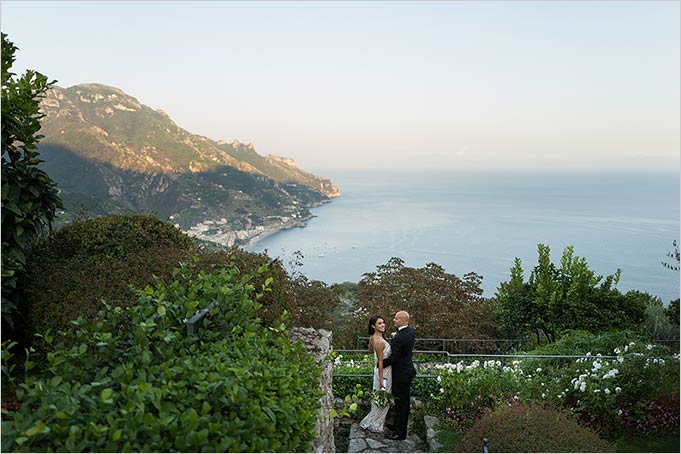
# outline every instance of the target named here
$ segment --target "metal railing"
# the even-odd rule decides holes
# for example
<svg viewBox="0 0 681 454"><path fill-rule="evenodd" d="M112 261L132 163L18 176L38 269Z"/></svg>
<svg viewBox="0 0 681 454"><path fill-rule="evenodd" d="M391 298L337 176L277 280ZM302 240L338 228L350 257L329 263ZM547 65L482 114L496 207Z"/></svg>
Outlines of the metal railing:
<svg viewBox="0 0 681 454"><path fill-rule="evenodd" d="M530 342L530 338L516 339L498 339L460 338L456 339L452 338L418 338L415 343L415 347L425 350L438 350L447 351L451 353L481 353L485 352L490 353L503 353L519 349L525 344ZM363 336L357 336L356 340L358 349L368 344L369 337Z"/></svg>
<svg viewBox="0 0 681 454"><path fill-rule="evenodd" d="M617 359L617 356L607 355L541 355L519 354L487 354L465 353L451 353L443 351L413 350L414 364L417 374L414 378L436 378L437 375L422 373L423 369L434 362L441 363L451 363L461 358L488 359L529 359L552 360L580 359L584 358L593 359ZM341 377L372 377L374 374L362 373L346 373L338 374L334 373L334 376ZM345 353L371 355L367 350L334 350L334 352L342 354ZM417 357L422 355L443 356L443 360L429 361L420 361ZM373 359L365 359L364 363L373 363Z"/></svg>

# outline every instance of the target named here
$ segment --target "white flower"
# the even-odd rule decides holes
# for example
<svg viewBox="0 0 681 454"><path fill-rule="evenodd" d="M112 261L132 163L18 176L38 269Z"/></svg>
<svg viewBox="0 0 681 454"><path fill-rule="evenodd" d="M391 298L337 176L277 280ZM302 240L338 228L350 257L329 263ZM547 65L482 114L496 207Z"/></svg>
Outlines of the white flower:
<svg viewBox="0 0 681 454"><path fill-rule="evenodd" d="M592 392L597 393L601 392L600 391L600 389L596 389Z"/></svg>
<svg viewBox="0 0 681 454"><path fill-rule="evenodd" d="M586 388L586 384L585 382L581 382L580 387L581 388L579 388L581 392L585 392Z"/></svg>
<svg viewBox="0 0 681 454"><path fill-rule="evenodd" d="M618 374L619 370L615 368L606 373L602 378L605 379L611 378Z"/></svg>
<svg viewBox="0 0 681 454"><path fill-rule="evenodd" d="M619 348L615 348L614 351L615 354L618 355L621 353L621 349Z"/></svg>
<svg viewBox="0 0 681 454"><path fill-rule="evenodd" d="M612 392L607 388L605 388L604 391L605 394L608 395Z"/></svg>
<svg viewBox="0 0 681 454"><path fill-rule="evenodd" d="M620 408L618 411L618 415L622 416L620 415L622 415L622 411Z"/></svg>
<svg viewBox="0 0 681 454"><path fill-rule="evenodd" d="M537 368L536 371L538 373L542 371L542 368Z"/></svg>
<svg viewBox="0 0 681 454"><path fill-rule="evenodd" d="M438 375L437 378L437 382L440 383L441 381L442 380L440 375Z"/></svg>
<svg viewBox="0 0 681 454"><path fill-rule="evenodd" d="M651 344L647 344L646 347L647 350L651 350L653 349L653 345Z"/></svg>
<svg viewBox="0 0 681 454"><path fill-rule="evenodd" d="M442 388L440 388L439 392L442 393L444 393L444 389Z"/></svg>
<svg viewBox="0 0 681 454"><path fill-rule="evenodd" d="M616 387L615 390L618 394L620 392L623 390L619 387Z"/></svg>
<svg viewBox="0 0 681 454"><path fill-rule="evenodd" d="M544 398L545 398L545 393L542 393L541 397Z"/></svg>
<svg viewBox="0 0 681 454"><path fill-rule="evenodd" d="M601 362L595 361L593 363L593 371L599 370L602 366Z"/></svg>

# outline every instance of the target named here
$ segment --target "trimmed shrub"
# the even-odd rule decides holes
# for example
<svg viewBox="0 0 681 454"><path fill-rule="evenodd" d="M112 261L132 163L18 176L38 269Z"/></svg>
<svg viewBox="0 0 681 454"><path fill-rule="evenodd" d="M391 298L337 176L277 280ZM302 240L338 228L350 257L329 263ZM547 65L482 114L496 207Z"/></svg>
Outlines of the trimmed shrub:
<svg viewBox="0 0 681 454"><path fill-rule="evenodd" d="M28 266L28 272L24 284L27 307L26 320L26 335L29 342L33 334L45 332L50 327L53 331L69 329L69 322L80 316L93 321L103 299L114 305L128 307L135 302L135 293L131 287L143 287L154 282L154 277L170 278L173 269L182 261L188 261L196 251L191 238L170 224L148 215L113 215L76 222L54 232L45 240L37 244Z"/></svg>
<svg viewBox="0 0 681 454"><path fill-rule="evenodd" d="M272 279L268 286L269 290L259 301L262 307L259 312L264 324L269 326L286 311L291 314L294 301L289 282L289 276L280 260L273 261L266 253L252 253L236 247L216 251L201 253L195 269L210 272L229 266L234 268L239 279L257 269L267 264L267 272L253 276L252 284L257 288L263 285L268 278ZM295 325L295 317L292 321Z"/></svg>
<svg viewBox="0 0 681 454"><path fill-rule="evenodd" d="M57 340L48 335L43 338L48 344L47 366L40 377L29 375L17 386L12 408L3 411L2 451L135 452L268 452L272 451L295 452L308 451L313 438L320 393L311 383L317 383L320 370L300 343L292 344L282 319L268 329L257 316L260 305L258 301L267 291L267 286L256 288L251 282L256 275L247 274L238 279L239 272L234 267L206 274L185 266L176 271L170 284L160 282L137 293L137 304L126 309L106 305L93 323L81 318ZM213 302L218 302L197 325L192 336L187 333L184 321ZM3 343L3 361L6 356Z"/></svg>
<svg viewBox="0 0 681 454"><path fill-rule="evenodd" d="M208 271L228 265L235 266L240 276L267 264L268 272L254 277L253 284L257 287L263 284L267 279L272 279L269 285L270 291L264 295L260 301L262 307L259 314L266 325L273 323L286 311L293 325L303 327L313 327L319 329L334 329L334 314L340 301L339 292L335 287L330 287L319 281L312 281L301 275L294 273L290 276L279 259L274 260L266 254L248 252L238 247L201 254L196 268Z"/></svg>
<svg viewBox="0 0 681 454"><path fill-rule="evenodd" d="M613 447L599 437L594 431L580 426L575 420L552 408L538 404L522 403L522 404L501 406L495 411L484 416L466 433L457 447L457 452L481 452L484 438L488 439L488 452L614 452Z"/></svg>

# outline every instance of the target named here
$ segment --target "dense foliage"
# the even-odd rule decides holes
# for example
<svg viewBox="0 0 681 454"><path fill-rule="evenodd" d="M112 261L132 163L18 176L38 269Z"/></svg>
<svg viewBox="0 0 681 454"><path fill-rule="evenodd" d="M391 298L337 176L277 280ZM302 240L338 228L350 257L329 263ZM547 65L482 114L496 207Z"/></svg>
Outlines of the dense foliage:
<svg viewBox="0 0 681 454"><path fill-rule="evenodd" d="M255 276L255 285L260 285L270 276L273 280L270 286L271 291L264 295L261 301L262 307L259 314L266 324L272 323L287 311L293 325L300 327L309 327L329 329L334 328L335 320L335 312L339 302L339 291L333 286L329 286L322 282L311 280L295 271L289 275L280 259L272 259L265 253L258 253L248 252L240 248L230 248L200 255L198 269L210 269L223 266L227 263L233 264L241 274L247 273L264 265L268 265L268 272L266 276Z"/></svg>
<svg viewBox="0 0 681 454"><path fill-rule="evenodd" d="M616 329L633 329L643 320L645 305L640 298L623 296L614 286L619 280L620 270L604 278L595 274L589 267L585 259L574 255L573 246L565 247L559 268L550 261L550 247L539 243L538 248L538 265L533 269L527 282L524 281L522 263L517 257L511 271L511 277L509 281L501 283L497 292L496 315L500 322L503 332L512 337L528 334L536 334L538 339L544 337L553 342L562 331L573 329L581 329L596 333Z"/></svg>
<svg viewBox="0 0 681 454"><path fill-rule="evenodd" d="M679 371L679 356L671 354L666 347L644 342L631 333L617 333L595 336L582 332L574 332L555 343L530 353L548 355L585 355L582 359L522 358L503 363L498 360L464 362L436 365L441 389L433 398L452 426L460 430L467 430L481 417L501 405L519 401L542 401L575 414L582 423L609 434L616 434L633 425L654 433L679 433L679 410L668 411L670 402L678 399Z"/></svg>
<svg viewBox="0 0 681 454"><path fill-rule="evenodd" d="M465 435L457 447L457 452L481 452L484 438L488 438L489 452L614 452L613 447L602 439L592 430L580 426L575 420L552 408L538 404L521 403L503 406L481 418Z"/></svg>
<svg viewBox="0 0 681 454"><path fill-rule="evenodd" d="M645 303L644 318L638 327L638 332L647 339L656 340L660 339L671 340L679 338L679 328L678 323L671 320L670 314L673 314L673 310L674 302L670 302L669 308L665 309L660 299L649 295L646 293L635 291L630 291L625 295L630 298L637 297L642 299Z"/></svg>
<svg viewBox="0 0 681 454"><path fill-rule="evenodd" d="M375 272L365 273L359 284L358 293L360 309L356 314L356 333L366 333L366 323L371 315L382 315L390 326L393 314L400 310L407 310L411 316L411 325L415 327L419 338L494 338L496 333L496 325L492 317L492 306L489 301L481 297L482 291L480 287L482 277L474 273L468 273L461 279L455 275L446 273L441 266L431 263L422 268L405 267L403 260L393 257L386 264L378 266Z"/></svg>
<svg viewBox="0 0 681 454"><path fill-rule="evenodd" d="M18 78L10 70L15 60L16 47L3 32L2 37L2 161L2 298L2 323L12 330L20 302L19 280L25 271L32 249L32 240L48 231L57 209L62 207L55 183L37 166L41 161L35 146L43 136L37 134L41 126L40 100L54 82L49 82L46 76L29 69L22 77Z"/></svg>
<svg viewBox="0 0 681 454"><path fill-rule="evenodd" d="M270 291L262 297L259 315L267 325L272 324L285 312L289 313L293 325L320 328L332 328L334 320L334 309L338 302L337 292L323 283L308 280L303 276L290 276L279 260L273 260L265 254L248 252L238 248L204 251L197 251L191 238L170 224L148 215L112 215L75 222L53 232L45 239L37 243L25 280L28 314L24 333L25 341L49 328L55 330L70 329L69 321L81 316L93 321L99 309L99 302L102 298L113 305L128 306L135 301L134 289L153 283L156 277L165 280L170 278L174 267L182 261L187 261L197 252L198 259L194 272L219 270L229 265L236 269L239 278L264 265L268 265L267 275L254 276L254 285L259 286L271 277Z"/></svg>
<svg viewBox="0 0 681 454"><path fill-rule="evenodd" d="M93 324L80 317L60 340L45 335L49 350L47 367L40 376L29 375L17 385L11 408L3 409L2 451L26 451L185 452L306 451L313 440L319 394L316 385L320 370L300 344L290 344L285 326L281 321L269 329L257 317L261 296L268 291L267 285L257 288L251 283L253 275L247 274L238 280L239 273L234 267L207 274L183 266L175 271L172 283L160 283L138 292L137 304L126 309L105 304ZM193 335L188 334L183 321L213 302L218 302L199 323ZM7 359L7 345L3 344L3 360Z"/></svg>
<svg viewBox="0 0 681 454"><path fill-rule="evenodd" d="M25 334L28 339L35 333L43 333L50 327L53 331L70 329L70 321L82 316L88 320L94 320L103 299L115 306L127 307L135 302L135 293L133 287L139 288L154 282L155 277L166 279L172 275L172 270L182 261L189 261L195 249L190 238L172 225L147 215L115 215L76 222L53 232L44 240L37 243L33 255L30 260L25 283L28 314Z"/></svg>

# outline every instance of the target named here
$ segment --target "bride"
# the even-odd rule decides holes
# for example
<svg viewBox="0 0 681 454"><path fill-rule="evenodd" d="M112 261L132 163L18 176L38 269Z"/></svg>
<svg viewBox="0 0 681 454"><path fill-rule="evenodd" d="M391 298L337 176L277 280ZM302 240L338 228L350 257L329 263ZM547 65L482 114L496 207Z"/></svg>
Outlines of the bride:
<svg viewBox="0 0 681 454"><path fill-rule="evenodd" d="M391 367L383 367L383 359L389 357L391 353L391 348L389 343L384 339L384 335L386 328L385 320L379 316L373 316L369 321L368 330L370 337L369 344L369 348L374 354L374 358L377 364L374 370L373 383L373 391L381 389L391 393L392 383L392 374ZM383 432L385 422L389 407L380 407L372 402L370 412L360 423L360 427L371 432Z"/></svg>

